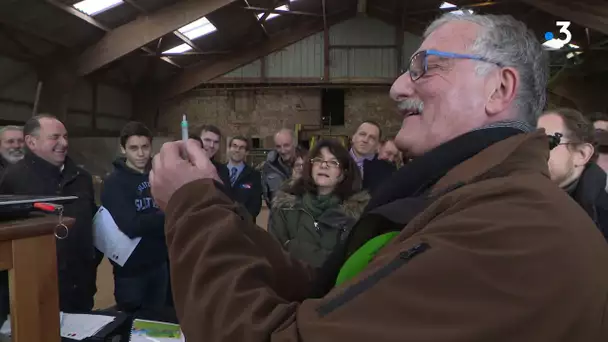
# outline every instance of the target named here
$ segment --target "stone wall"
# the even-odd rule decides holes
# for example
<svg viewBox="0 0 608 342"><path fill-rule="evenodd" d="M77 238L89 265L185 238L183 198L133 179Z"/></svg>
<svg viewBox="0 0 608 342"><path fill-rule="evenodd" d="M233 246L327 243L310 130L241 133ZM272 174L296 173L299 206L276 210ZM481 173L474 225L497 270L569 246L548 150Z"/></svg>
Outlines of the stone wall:
<svg viewBox="0 0 608 342"><path fill-rule="evenodd" d="M164 105L161 109L158 123L160 131L179 137L180 122L183 114L187 114L191 127L205 123L217 125L226 137L233 136L238 134L261 139L264 148L272 148L272 134L282 127L292 128L298 123L311 128L320 126L321 116L321 89L301 89L296 88L287 90L199 90L193 91L170 103ZM387 135L396 134L402 122L395 111L395 105L388 95L388 88L359 88L345 91L345 126L332 127L331 134L342 135L351 135L360 122L367 119L377 121L383 128ZM324 130L313 130L308 134L327 134L331 132Z"/></svg>
<svg viewBox="0 0 608 342"><path fill-rule="evenodd" d="M104 137L77 137L69 139L69 155L76 163L84 168L93 175L103 177L113 170L113 162L117 157L122 156L119 143L119 137L114 138ZM162 144L171 140L165 137L154 137L153 142L152 150L154 154L159 152Z"/></svg>

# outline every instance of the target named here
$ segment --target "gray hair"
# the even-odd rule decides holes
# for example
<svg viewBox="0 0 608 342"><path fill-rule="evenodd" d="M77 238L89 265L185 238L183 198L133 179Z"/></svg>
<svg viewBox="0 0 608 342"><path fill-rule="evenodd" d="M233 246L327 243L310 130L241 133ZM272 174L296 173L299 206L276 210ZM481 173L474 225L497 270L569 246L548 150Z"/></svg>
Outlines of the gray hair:
<svg viewBox="0 0 608 342"><path fill-rule="evenodd" d="M460 15L448 13L433 21L424 33L424 38L428 37L434 30L447 23L455 21L467 21L479 25L482 29L470 49L472 53L505 67L512 67L518 71L521 81L518 87L514 105L520 118L531 125L535 126L538 118L544 110L547 96L546 92L549 70L548 56L535 36L523 23L508 15L484 15L466 14ZM491 69L492 65L480 62L476 70L479 75L483 75Z"/></svg>
<svg viewBox="0 0 608 342"><path fill-rule="evenodd" d="M0 130L0 136L1 138L5 131L23 131L23 127L14 125L6 125L8 126L1 127Z"/></svg>
<svg viewBox="0 0 608 342"><path fill-rule="evenodd" d="M297 144L296 138L294 130L287 128L282 128L275 134L274 138L275 137L281 134L287 134L292 138L294 145L298 145Z"/></svg>

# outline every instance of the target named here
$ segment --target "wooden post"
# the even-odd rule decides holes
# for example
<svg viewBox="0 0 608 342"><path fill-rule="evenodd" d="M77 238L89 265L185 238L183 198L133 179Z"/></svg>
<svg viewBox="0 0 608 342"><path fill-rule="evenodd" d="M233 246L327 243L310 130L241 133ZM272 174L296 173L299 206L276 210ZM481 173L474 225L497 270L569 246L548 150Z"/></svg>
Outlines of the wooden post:
<svg viewBox="0 0 608 342"><path fill-rule="evenodd" d="M13 341L17 342L21 341L60 342L60 326L56 253L55 246L55 237L51 235L45 235L12 241L13 266L9 273L10 284L11 324L11 329Z"/></svg>
<svg viewBox="0 0 608 342"><path fill-rule="evenodd" d="M329 47L330 41L326 15L326 0L322 0L323 20L323 40L324 46L323 44L324 54L324 69L323 78L324 82L330 82L330 56Z"/></svg>
<svg viewBox="0 0 608 342"><path fill-rule="evenodd" d="M12 342L60 342L60 319L56 252L54 232L58 222L57 217L49 216L0 223L0 269L9 269L9 280L11 315L11 324ZM70 227L74 223L74 219L65 219L63 223Z"/></svg>
<svg viewBox="0 0 608 342"><path fill-rule="evenodd" d="M92 83L92 101L91 114L92 120L91 124L93 130L97 130L97 124L98 102L98 84L96 81Z"/></svg>

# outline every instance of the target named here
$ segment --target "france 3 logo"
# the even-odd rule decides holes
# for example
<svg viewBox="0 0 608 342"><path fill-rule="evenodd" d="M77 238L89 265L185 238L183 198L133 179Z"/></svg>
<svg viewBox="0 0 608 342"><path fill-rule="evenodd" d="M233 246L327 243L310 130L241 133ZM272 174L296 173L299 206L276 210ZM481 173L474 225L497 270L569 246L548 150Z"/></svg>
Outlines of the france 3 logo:
<svg viewBox="0 0 608 342"><path fill-rule="evenodd" d="M572 38L572 34L569 29L571 22L569 21L556 21L556 26L560 28L557 36L552 32L546 32L544 35L545 40L543 44L546 48L554 50L558 50L567 45L571 42ZM561 35L565 36L564 38L560 38Z"/></svg>

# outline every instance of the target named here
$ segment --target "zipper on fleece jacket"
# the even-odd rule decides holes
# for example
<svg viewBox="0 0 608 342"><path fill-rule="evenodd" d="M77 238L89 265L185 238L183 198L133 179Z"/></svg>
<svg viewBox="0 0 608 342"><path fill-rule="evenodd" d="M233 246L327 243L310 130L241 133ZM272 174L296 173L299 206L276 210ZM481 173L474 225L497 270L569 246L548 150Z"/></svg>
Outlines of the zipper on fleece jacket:
<svg viewBox="0 0 608 342"><path fill-rule="evenodd" d="M390 275L418 255L429 249L431 247L426 243L420 243L401 253L396 258L367 277L359 282L348 287L344 292L318 307L317 311L320 316L323 317L331 313L371 288L381 280Z"/></svg>

